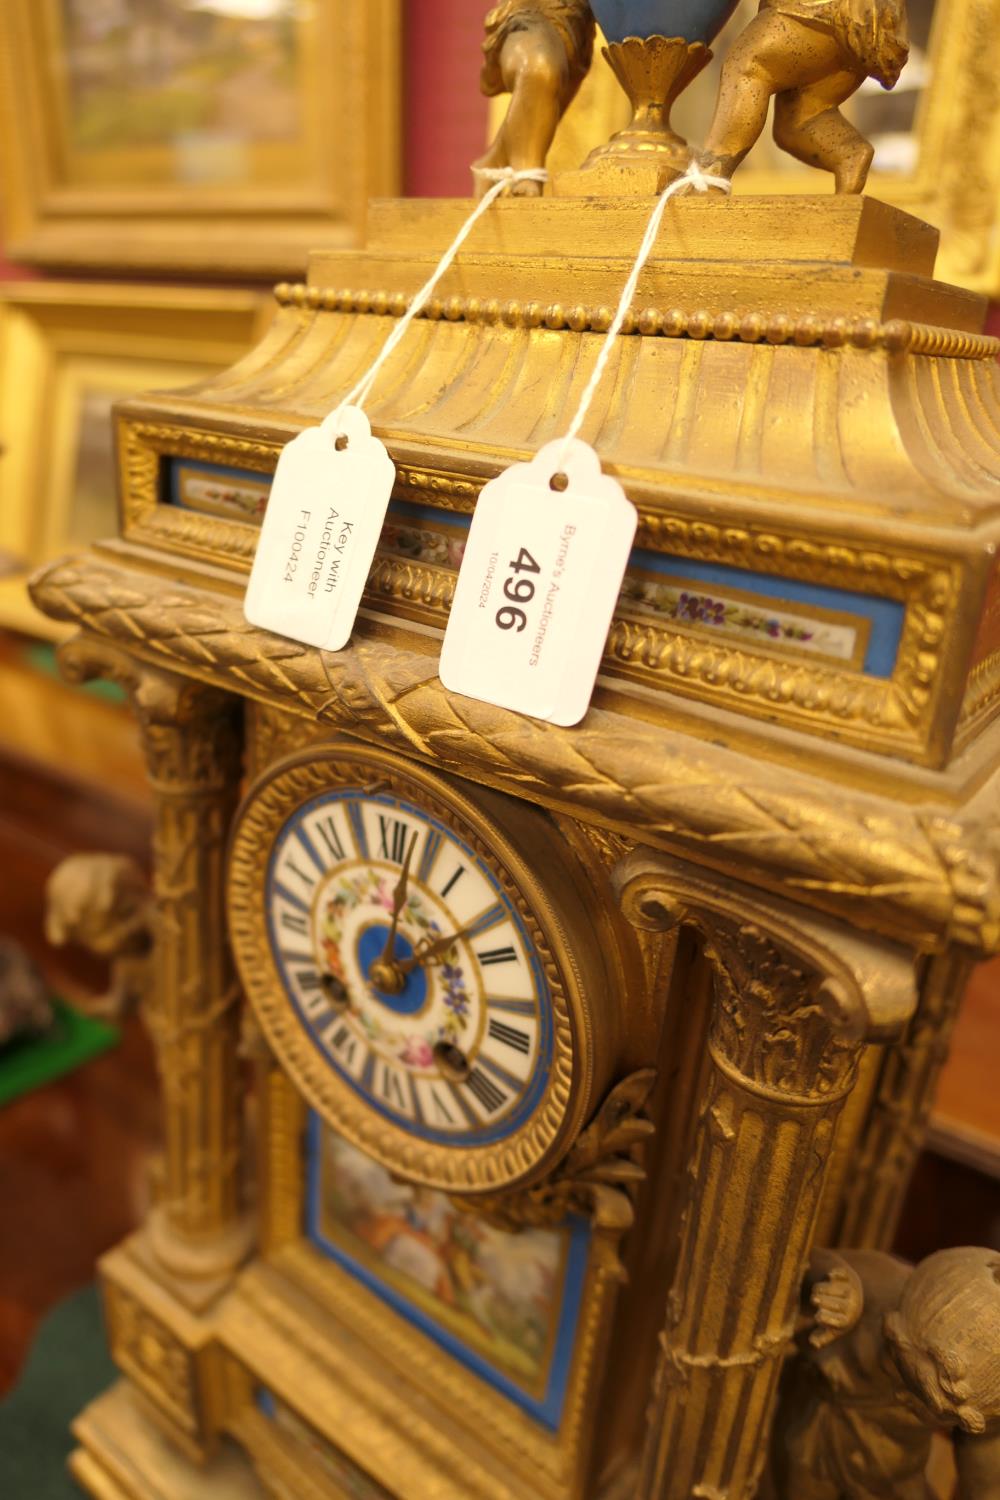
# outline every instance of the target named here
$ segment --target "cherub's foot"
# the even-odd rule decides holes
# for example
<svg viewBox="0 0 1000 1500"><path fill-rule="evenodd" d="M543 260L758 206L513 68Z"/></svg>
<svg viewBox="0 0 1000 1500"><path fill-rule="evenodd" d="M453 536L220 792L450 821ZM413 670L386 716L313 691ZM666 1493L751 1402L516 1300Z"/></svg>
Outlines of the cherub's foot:
<svg viewBox="0 0 1000 1500"><path fill-rule="evenodd" d="M874 156L874 148L867 141L859 140L856 146L842 156L835 169L836 193L841 194L859 194L863 192Z"/></svg>
<svg viewBox="0 0 1000 1500"><path fill-rule="evenodd" d="M497 179L489 174L507 170L528 171L536 169L532 164L525 164L515 167L506 157L505 153L498 151L494 145L485 155L471 165L475 186L475 196L480 199ZM545 185L541 180L524 179L511 184L508 191L511 196L533 197L542 195ZM545 164L540 164L539 169Z"/></svg>
<svg viewBox="0 0 1000 1500"><path fill-rule="evenodd" d="M471 170L473 175L474 195L477 199L484 195L492 184L490 179L486 174L503 168L508 165L505 154L499 148L495 141L483 156L471 164Z"/></svg>
<svg viewBox="0 0 1000 1500"><path fill-rule="evenodd" d="M511 196L535 197L542 196L544 189L544 183L538 180L526 179L512 184L509 190Z"/></svg>

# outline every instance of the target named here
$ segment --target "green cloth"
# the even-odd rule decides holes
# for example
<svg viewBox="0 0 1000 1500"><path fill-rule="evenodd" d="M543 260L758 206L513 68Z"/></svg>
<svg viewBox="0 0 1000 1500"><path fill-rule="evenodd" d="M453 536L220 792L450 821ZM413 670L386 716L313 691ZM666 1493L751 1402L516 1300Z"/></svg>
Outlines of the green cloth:
<svg viewBox="0 0 1000 1500"><path fill-rule="evenodd" d="M116 1028L98 1020L89 1018L56 999L53 1003L56 1018L53 1026L41 1037L16 1039L0 1048L0 1107L26 1092L57 1079L116 1044L120 1035Z"/></svg>
<svg viewBox="0 0 1000 1500"><path fill-rule="evenodd" d="M45 675L59 678L60 674L55 647L49 644L36 642L26 648L24 658L34 669ZM125 690L117 683L104 679L96 679L82 684L73 684L80 690L115 703L124 703L128 700Z"/></svg>
<svg viewBox="0 0 1000 1500"><path fill-rule="evenodd" d="M66 1461L75 1444L69 1426L87 1403L115 1382L117 1372L108 1353L96 1287L90 1286L76 1293L57 1306L42 1323L17 1386L0 1405L0 1495L5 1500L80 1500L81 1492L66 1471Z"/></svg>

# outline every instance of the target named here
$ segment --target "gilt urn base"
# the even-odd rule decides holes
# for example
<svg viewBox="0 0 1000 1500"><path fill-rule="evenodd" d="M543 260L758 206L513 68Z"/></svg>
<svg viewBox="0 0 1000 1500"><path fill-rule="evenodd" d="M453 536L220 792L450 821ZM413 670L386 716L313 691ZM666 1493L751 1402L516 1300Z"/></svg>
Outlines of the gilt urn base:
<svg viewBox="0 0 1000 1500"><path fill-rule="evenodd" d="M672 106L711 58L710 46L734 11L738 0L591 0L591 7L608 43L603 54L629 99L634 113L629 125L591 153L581 169L558 178L553 190L559 196L595 196L656 193L686 170L691 156L688 145L669 123Z"/></svg>
<svg viewBox="0 0 1000 1500"><path fill-rule="evenodd" d="M686 170L691 156L687 142L670 126L672 105L712 57L706 43L657 35L645 38L631 37L607 44L603 54L629 98L634 112L629 124L592 152L578 171L563 174L554 186L558 196L595 196L656 193Z"/></svg>

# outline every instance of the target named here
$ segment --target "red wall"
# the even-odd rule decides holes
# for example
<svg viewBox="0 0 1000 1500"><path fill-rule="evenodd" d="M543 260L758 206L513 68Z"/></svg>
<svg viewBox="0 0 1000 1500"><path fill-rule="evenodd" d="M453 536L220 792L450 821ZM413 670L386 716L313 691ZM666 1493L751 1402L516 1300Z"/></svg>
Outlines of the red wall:
<svg viewBox="0 0 1000 1500"><path fill-rule="evenodd" d="M38 276L38 272L31 268L15 264L7 260L0 244L0 282L14 280L34 279Z"/></svg>
<svg viewBox="0 0 1000 1500"><path fill-rule="evenodd" d="M487 128L487 102L479 91L483 21L488 7L484 0L408 0L405 13L404 192L413 196L469 196L471 191L470 163L484 151Z"/></svg>

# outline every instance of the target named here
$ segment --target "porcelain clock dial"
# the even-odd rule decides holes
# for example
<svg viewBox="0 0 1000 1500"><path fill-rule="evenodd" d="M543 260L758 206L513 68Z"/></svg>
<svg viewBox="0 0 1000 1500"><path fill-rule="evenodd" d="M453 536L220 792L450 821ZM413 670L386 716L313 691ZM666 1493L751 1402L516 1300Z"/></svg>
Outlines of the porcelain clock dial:
<svg viewBox="0 0 1000 1500"><path fill-rule="evenodd" d="M494 817L500 799L476 799L428 772L352 747L333 747L281 765L252 791L239 818L233 844L229 897L234 947L250 1000L278 1058L328 1121L394 1169L437 1186L487 1190L537 1175L566 1145L591 1096L595 1072L587 996L567 926L579 922L584 949L593 925L577 907L572 879L552 856L559 839L541 814L509 804L518 839ZM543 890L525 857L535 833L542 864L555 873Z"/></svg>
<svg viewBox="0 0 1000 1500"><path fill-rule="evenodd" d="M328 1062L375 1108L417 1135L459 1143L505 1134L528 1111L548 1068L551 1051L549 1000L541 966L522 921L487 864L455 832L418 805L400 798L345 789L322 794L302 807L282 830L269 865L266 894L271 946L282 980L304 1023Z"/></svg>

